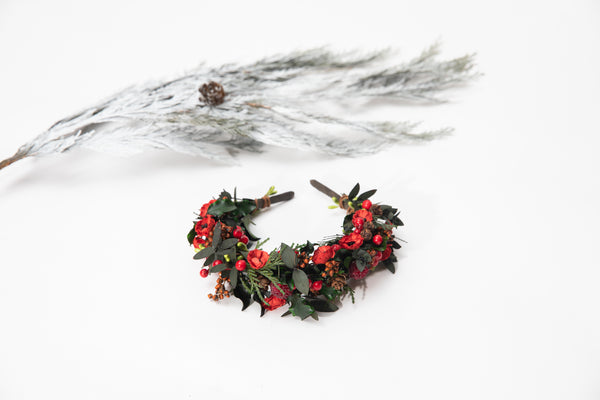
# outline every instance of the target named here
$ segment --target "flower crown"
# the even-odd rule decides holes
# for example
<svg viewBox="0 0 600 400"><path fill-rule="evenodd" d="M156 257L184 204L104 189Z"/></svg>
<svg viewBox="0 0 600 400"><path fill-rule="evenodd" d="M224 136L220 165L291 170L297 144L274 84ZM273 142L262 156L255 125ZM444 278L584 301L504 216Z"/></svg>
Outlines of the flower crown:
<svg viewBox="0 0 600 400"><path fill-rule="evenodd" d="M398 210L388 205L373 204L369 198L377 191L372 189L359 195L360 185L356 184L348 195L340 195L313 179L311 185L331 197L336 205L330 207L348 210L343 222L343 234L331 237L317 244L309 241L303 244L293 245L282 244L270 252L263 251L262 247L267 240L261 242L248 229L252 219L260 210L275 203L292 199L295 193L289 192L277 195L273 187L260 199L238 199L235 190L233 196L226 191L202 206L198 217L188 235L188 241L197 250L194 259L206 259L199 275L204 278L213 273L218 275L214 294L209 294L208 298L218 301L232 294L242 301L244 311L254 300L261 305L261 317L267 311L271 311L289 303L289 309L282 316L291 314L305 320L308 316L318 320L317 312L332 312L339 309L335 303L349 293L354 303L354 291L350 284L350 280L362 280L377 267L383 267L394 273L396 258L392 252L401 247L392 231L403 224L398 217Z"/></svg>

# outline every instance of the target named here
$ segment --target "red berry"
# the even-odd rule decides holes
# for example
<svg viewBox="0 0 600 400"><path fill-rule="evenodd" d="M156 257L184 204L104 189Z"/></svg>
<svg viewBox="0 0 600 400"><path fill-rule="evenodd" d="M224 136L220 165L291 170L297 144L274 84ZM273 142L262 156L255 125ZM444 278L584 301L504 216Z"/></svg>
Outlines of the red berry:
<svg viewBox="0 0 600 400"><path fill-rule="evenodd" d="M235 268L240 272L245 270L247 264L245 260L238 260L235 265Z"/></svg>
<svg viewBox="0 0 600 400"><path fill-rule="evenodd" d="M214 262L213 260L212 266L214 267L223 263L221 260L215 260Z"/></svg>
<svg viewBox="0 0 600 400"><path fill-rule="evenodd" d="M372 204L372 202L371 201L367 199L362 202L362 208L366 210L369 210L371 208Z"/></svg>
<svg viewBox="0 0 600 400"><path fill-rule="evenodd" d="M378 234L373 236L372 240L375 245L381 245L383 243L383 239L381 235Z"/></svg>
<svg viewBox="0 0 600 400"><path fill-rule="evenodd" d="M242 235L239 239L239 241L245 244L248 244L249 240L248 236L244 235Z"/></svg>
<svg viewBox="0 0 600 400"><path fill-rule="evenodd" d="M339 244L334 244L333 246L332 244L332 249L334 253L335 253L342 248L341 247Z"/></svg>
<svg viewBox="0 0 600 400"><path fill-rule="evenodd" d="M359 229L362 229L364 225L364 219L362 218L353 218L352 222L355 227Z"/></svg>
<svg viewBox="0 0 600 400"><path fill-rule="evenodd" d="M238 226L234 229L233 233L233 237L239 239L243 236L243 232L241 228Z"/></svg>
<svg viewBox="0 0 600 400"><path fill-rule="evenodd" d="M204 268L206 269L201 269L200 271L200 275L202 278L206 278L207 277L209 273L208 269Z"/></svg>
<svg viewBox="0 0 600 400"><path fill-rule="evenodd" d="M321 290L322 286L322 281L316 281L312 283L311 288L312 290L317 291L317 292Z"/></svg>

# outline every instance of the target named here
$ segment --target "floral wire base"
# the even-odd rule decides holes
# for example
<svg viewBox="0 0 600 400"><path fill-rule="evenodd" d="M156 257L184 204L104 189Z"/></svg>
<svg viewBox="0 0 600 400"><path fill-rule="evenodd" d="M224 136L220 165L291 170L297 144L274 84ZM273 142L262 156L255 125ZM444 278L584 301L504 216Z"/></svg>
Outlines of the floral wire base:
<svg viewBox="0 0 600 400"><path fill-rule="evenodd" d="M369 199L377 190L369 190L359 195L360 185L356 184L348 195L339 195L313 179L311 184L331 197L337 206L348 211L343 221L343 234L333 236L318 244L309 241L299 245L282 245L268 253L261 248L268 239L262 242L248 230L251 221L261 208L267 208L270 204L293 198L293 191L274 196L275 191L272 186L264 197L257 199L237 199L235 190L233 196L226 191L202 206L198 217L188 235L188 241L196 250L195 259L205 259L200 275L205 278L211 273L218 274L214 295L209 293L208 298L218 301L232 294L242 301L244 311L254 300L261 305L261 317L267 311L271 311L289 303L289 309L282 316L290 314L304 319L310 316L318 320L317 312L332 312L338 310L336 303L346 294L350 294L354 303L354 292L348 280L361 280L377 267L385 268L394 273L396 258L392 252L402 246L394 238L393 229L404 224L398 217L398 210L389 205L373 204Z"/></svg>

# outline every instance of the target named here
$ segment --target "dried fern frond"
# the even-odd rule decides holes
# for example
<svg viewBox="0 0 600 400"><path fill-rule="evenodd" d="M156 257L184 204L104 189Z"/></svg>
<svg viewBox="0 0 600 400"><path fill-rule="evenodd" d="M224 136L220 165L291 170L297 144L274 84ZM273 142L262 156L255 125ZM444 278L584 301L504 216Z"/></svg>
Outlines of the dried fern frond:
<svg viewBox="0 0 600 400"><path fill-rule="evenodd" d="M149 148L162 149L202 156L217 160L228 160L238 151L259 151L264 144L345 156L355 156L373 153L391 144L425 141L448 134L451 130L447 128L428 132L416 132L416 124L406 122L354 121L317 112L321 104L351 103L373 98L398 99L413 103L438 102L437 93L452 86L468 81L478 74L472 72L474 56L470 55L446 61L438 61L439 46L435 45L426 50L418 57L403 64L391 66L382 65L389 55L386 50L364 55L353 53L337 54L324 48L275 56L247 65L228 64L217 68L198 67L182 77L160 84L146 84L125 89L102 103L56 123L32 141L21 146L14 155L0 163L0 169L23 158L64 152L76 147L116 153L137 153ZM204 104L198 100L198 89L208 81L215 81L224 87L225 95L222 104Z"/></svg>

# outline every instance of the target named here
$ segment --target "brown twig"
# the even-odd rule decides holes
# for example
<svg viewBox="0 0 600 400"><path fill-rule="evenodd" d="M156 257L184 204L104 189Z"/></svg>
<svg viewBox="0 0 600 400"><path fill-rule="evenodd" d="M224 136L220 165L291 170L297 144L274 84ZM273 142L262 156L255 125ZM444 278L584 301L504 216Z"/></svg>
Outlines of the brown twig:
<svg viewBox="0 0 600 400"><path fill-rule="evenodd" d="M21 154L17 153L11 157L4 160L0 162L0 170L10 165L15 162L20 160L26 157L26 155Z"/></svg>
<svg viewBox="0 0 600 400"><path fill-rule="evenodd" d="M258 103L246 102L246 104L252 107L256 108L260 108L271 109L271 107L263 105Z"/></svg>

